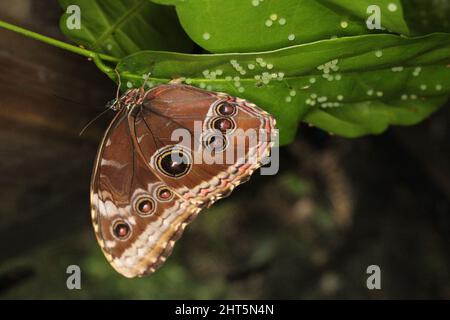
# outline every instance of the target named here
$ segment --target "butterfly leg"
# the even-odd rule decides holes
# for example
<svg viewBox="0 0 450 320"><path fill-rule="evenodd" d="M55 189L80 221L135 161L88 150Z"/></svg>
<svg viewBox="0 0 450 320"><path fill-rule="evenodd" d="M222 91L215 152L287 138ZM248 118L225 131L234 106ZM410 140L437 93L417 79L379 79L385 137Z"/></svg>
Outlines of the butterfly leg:
<svg viewBox="0 0 450 320"><path fill-rule="evenodd" d="M169 84L173 84L177 85L182 84L182 79L180 78L175 78L177 79L172 79L169 83Z"/></svg>

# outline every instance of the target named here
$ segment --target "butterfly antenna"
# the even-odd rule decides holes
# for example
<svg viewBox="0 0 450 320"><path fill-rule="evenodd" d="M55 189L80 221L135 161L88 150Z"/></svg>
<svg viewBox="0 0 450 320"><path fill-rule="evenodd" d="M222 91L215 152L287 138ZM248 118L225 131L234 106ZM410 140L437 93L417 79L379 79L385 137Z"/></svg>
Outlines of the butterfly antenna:
<svg viewBox="0 0 450 320"><path fill-rule="evenodd" d="M121 80L120 73L116 70L118 69L114 69L115 72L117 76L118 80L118 85L116 93L116 101L119 101L120 93L121 84Z"/></svg>
<svg viewBox="0 0 450 320"><path fill-rule="evenodd" d="M80 132L79 135L80 137L88 127L103 115L108 112L111 108L109 108L105 110L98 115L93 119L86 124Z"/></svg>

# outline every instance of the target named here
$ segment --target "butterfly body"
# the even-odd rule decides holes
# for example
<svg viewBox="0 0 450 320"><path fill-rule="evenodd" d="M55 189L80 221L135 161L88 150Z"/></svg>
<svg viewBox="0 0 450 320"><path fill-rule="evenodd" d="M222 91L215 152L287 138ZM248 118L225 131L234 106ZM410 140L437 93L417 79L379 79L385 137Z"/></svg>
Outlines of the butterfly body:
<svg viewBox="0 0 450 320"><path fill-rule="evenodd" d="M159 85L151 90L133 89L128 91L112 106L117 112L106 132L98 152L91 181L91 210L94 229L98 241L107 259L117 271L127 277L142 276L153 272L164 263L187 224L195 218L201 209L230 194L234 187L246 181L254 171L261 166L263 159L268 156L272 145L275 120L267 113L247 101L221 93L212 92L181 84ZM252 136L240 144L234 142L253 129L257 134L256 139ZM180 138L188 136L184 141L180 142Z"/></svg>

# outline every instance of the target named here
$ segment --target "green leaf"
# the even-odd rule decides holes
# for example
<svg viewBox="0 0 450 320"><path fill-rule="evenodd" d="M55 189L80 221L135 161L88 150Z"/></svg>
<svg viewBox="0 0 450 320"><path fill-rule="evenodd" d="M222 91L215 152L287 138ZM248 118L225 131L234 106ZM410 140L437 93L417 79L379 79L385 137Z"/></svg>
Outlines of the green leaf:
<svg viewBox="0 0 450 320"><path fill-rule="evenodd" d="M196 0L192 1L172 0L156 0L160 3L176 5L176 10L182 25L188 34L197 44L211 52L217 53L224 52L248 52L272 50L284 47L337 37L360 35L370 33L379 33L380 30L368 30L366 20L371 15L367 11L369 6L378 5L381 11L381 22L383 27L392 32L400 34L409 34L408 28L404 20L402 6L400 0L281 0Z"/></svg>
<svg viewBox="0 0 450 320"><path fill-rule="evenodd" d="M173 8L154 4L147 0L59 0L61 6L65 11L69 5L76 5L80 7L81 17L81 28L69 30L66 19L70 16L67 12L61 17L60 28L67 37L76 43L94 51L117 57L122 57L141 50L170 50L182 52L190 52L194 46L181 27Z"/></svg>
<svg viewBox="0 0 450 320"><path fill-rule="evenodd" d="M278 120L281 144L289 143L293 138L299 121L303 120L330 132L349 137L382 132L391 124L408 125L421 121L438 108L447 98L450 92L450 70L449 66L450 34L434 34L425 37L413 38L391 35L369 35L328 40L262 53L198 55L143 51L124 58L117 67L121 75L122 84L126 87L139 87L148 73L152 73L146 85L153 86L180 77L187 83L210 90L221 91L248 99L274 115Z"/></svg>
<svg viewBox="0 0 450 320"><path fill-rule="evenodd" d="M169 5L176 5L181 3L185 1L186 0L149 0L151 1L158 4Z"/></svg>

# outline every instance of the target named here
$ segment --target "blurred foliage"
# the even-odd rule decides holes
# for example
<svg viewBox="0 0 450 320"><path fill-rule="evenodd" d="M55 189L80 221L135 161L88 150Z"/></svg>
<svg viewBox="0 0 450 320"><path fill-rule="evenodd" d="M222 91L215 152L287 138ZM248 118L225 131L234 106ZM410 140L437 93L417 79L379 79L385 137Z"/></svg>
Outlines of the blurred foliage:
<svg viewBox="0 0 450 320"><path fill-rule="evenodd" d="M238 187L230 197L203 211L187 229L164 266L151 276L137 279L127 279L116 273L103 256L90 228L65 236L62 240L3 264L0 269L0 280L22 269L32 270L33 275L2 292L0 298L28 298L85 299L89 298L136 299L206 299L393 298L408 298L450 297L450 275L447 269L450 257L442 234L432 222L435 214L433 206L423 206L423 201L443 205L436 194L421 180L412 183L401 178L406 172L414 180L410 166L402 162L392 150L381 147L368 146L370 141L352 142L335 140L334 144L320 150L298 141L282 152L283 168L278 176L254 176L251 182ZM382 291L371 291L366 288L366 267L372 264L381 265L382 273ZM82 289L69 291L66 287L66 267L73 264L80 265L82 272Z"/></svg>
<svg viewBox="0 0 450 320"><path fill-rule="evenodd" d="M0 268L0 273L26 265L34 270L36 278L16 287L3 297L10 298L61 298L164 299L222 299L267 298L274 294L295 297L296 287L291 281L295 275L302 277L298 270L300 265L304 268L311 263L311 259L323 259L321 251L313 253L312 248L320 246L316 237L320 234L322 241L336 237L336 226L328 210L317 205L310 197L316 196L310 181L304 181L292 172L288 172L275 179L268 189L264 188L255 191L252 187L247 188L247 192L256 193L254 197L262 198L280 187L282 193L272 196L274 207L262 207L256 202L251 203L244 197L232 197L227 201L222 201L212 208L205 210L186 231L182 240L177 243L173 254L162 268L152 276L130 280L119 275L110 267L98 247L91 231L87 231L68 237L61 242L40 250L25 258L11 261ZM67 275L63 271L71 264L78 264L82 270L82 290L68 290L65 286ZM288 208L291 201L299 202L300 210ZM270 290L277 290L276 294Z"/></svg>
<svg viewBox="0 0 450 320"><path fill-rule="evenodd" d="M446 0L403 0L406 19L413 33L419 35L435 32L443 32L450 33L450 22L449 18L450 12L450 1Z"/></svg>

